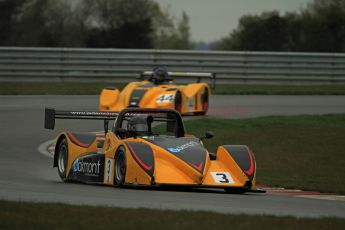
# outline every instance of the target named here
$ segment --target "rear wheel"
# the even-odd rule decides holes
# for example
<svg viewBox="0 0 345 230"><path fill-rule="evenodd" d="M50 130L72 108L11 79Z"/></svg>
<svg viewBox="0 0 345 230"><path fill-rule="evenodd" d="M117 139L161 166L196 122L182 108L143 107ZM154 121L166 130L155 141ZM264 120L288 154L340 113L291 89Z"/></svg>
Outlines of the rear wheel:
<svg viewBox="0 0 345 230"><path fill-rule="evenodd" d="M66 139L64 139L59 143L57 154L58 154L57 159L58 171L59 175L62 180L62 181L66 181L67 175L66 168L67 170L68 154L68 147Z"/></svg>
<svg viewBox="0 0 345 230"><path fill-rule="evenodd" d="M126 168L126 158L125 151L123 147L121 147L117 150L115 158L114 175L115 184L121 186L123 186L125 182Z"/></svg>
<svg viewBox="0 0 345 230"><path fill-rule="evenodd" d="M175 97L175 110L177 110L180 114L182 110L182 96L180 92L178 91L177 90Z"/></svg>
<svg viewBox="0 0 345 230"><path fill-rule="evenodd" d="M202 94L201 97L201 103L202 111L194 113L197 115L205 115L207 113L209 106L209 95L207 87Z"/></svg>

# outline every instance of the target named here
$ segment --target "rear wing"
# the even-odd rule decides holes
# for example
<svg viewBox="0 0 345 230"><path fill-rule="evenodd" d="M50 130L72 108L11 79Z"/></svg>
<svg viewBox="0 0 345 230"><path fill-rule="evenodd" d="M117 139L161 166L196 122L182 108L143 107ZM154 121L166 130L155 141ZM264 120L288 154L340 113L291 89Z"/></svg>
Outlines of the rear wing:
<svg viewBox="0 0 345 230"><path fill-rule="evenodd" d="M45 108L45 121L44 123L45 129L52 129L52 131L55 127L55 119L79 119L100 120L104 120L104 130L106 134L108 130L108 124L110 120L114 120L118 115L118 113L114 112L110 112L88 111L68 111L56 110L53 108Z"/></svg>
<svg viewBox="0 0 345 230"><path fill-rule="evenodd" d="M213 89L215 89L216 79L216 74L214 73L196 72L168 72L168 77L173 77L171 78L177 77L192 78L196 78L198 83L202 82L201 81L201 79L210 79L211 87ZM145 79L145 77L150 77L153 75L153 71L145 71L140 75L140 79Z"/></svg>

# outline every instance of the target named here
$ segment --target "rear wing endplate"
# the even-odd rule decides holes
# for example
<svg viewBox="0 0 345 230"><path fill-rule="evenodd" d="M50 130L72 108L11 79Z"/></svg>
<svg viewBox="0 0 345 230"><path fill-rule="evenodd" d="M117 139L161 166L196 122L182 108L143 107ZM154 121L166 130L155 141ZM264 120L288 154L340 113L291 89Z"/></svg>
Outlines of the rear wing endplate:
<svg viewBox="0 0 345 230"><path fill-rule="evenodd" d="M197 78L197 82L200 83L201 81L201 79L205 79L206 78L210 79L212 89L215 89L216 81L216 74L214 73L196 72L168 72L168 76L171 77L178 77L193 78ZM151 76L153 75L153 71L145 71L140 75L141 79L143 79L145 77Z"/></svg>
<svg viewBox="0 0 345 230"><path fill-rule="evenodd" d="M45 108L45 121L44 123L45 129L52 129L52 131L55 127L55 119L79 119L100 120L104 120L104 124L105 132L109 131L108 130L108 121L113 120L118 116L118 112L111 112L89 111L68 111L56 110L53 108Z"/></svg>

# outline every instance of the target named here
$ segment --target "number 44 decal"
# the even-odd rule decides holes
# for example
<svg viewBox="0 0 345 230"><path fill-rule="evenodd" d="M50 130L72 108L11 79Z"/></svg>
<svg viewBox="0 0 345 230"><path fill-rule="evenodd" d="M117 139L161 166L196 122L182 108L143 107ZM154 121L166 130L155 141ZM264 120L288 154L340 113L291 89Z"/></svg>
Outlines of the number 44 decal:
<svg viewBox="0 0 345 230"><path fill-rule="evenodd" d="M231 173L225 172L211 172L211 174L213 178L216 183L233 184L234 184L234 181L230 174Z"/></svg>
<svg viewBox="0 0 345 230"><path fill-rule="evenodd" d="M173 94L162 94L158 96L156 102L158 103L162 103L173 102L175 98L175 95Z"/></svg>

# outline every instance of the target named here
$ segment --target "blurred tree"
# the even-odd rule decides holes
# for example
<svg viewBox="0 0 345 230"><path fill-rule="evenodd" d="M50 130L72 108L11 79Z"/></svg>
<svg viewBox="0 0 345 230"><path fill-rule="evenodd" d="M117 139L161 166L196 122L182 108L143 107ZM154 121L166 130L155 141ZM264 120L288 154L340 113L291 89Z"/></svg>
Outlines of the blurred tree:
<svg viewBox="0 0 345 230"><path fill-rule="evenodd" d="M170 16L168 11L163 12L155 1L151 0L85 0L80 2L82 11L88 12L88 18L84 18L84 28L86 28L86 43L88 47L106 47L129 48L148 48L171 49L188 49L192 48L190 37L189 17L183 12L182 18L175 27L174 19Z"/></svg>
<svg viewBox="0 0 345 230"><path fill-rule="evenodd" d="M281 17L278 12L265 12L259 16L255 15L245 15L239 21L238 27L228 36L217 41L213 46L214 49L231 50L273 51L297 51L320 52L345 52L345 0L315 0L304 9L296 13L288 13Z"/></svg>
<svg viewBox="0 0 345 230"><path fill-rule="evenodd" d="M189 19L185 12L175 26L175 20L169 16L168 11L162 12L158 3L153 0L80 0L76 1L64 0L0 0L0 45L15 46L75 47L114 48L148 48L191 49Z"/></svg>
<svg viewBox="0 0 345 230"><path fill-rule="evenodd" d="M258 51L262 50L271 51L283 51L288 48L283 44L286 44L287 34L287 23L284 17L281 17L278 12L274 11L272 12L266 12L259 16L255 15L246 15L240 18L238 28L233 31L229 36L222 39L217 43L215 45L216 49L231 50L245 50Z"/></svg>
<svg viewBox="0 0 345 230"><path fill-rule="evenodd" d="M74 20L71 6L67 0L25 0L20 6L20 10L16 10L20 13L12 14L15 19L11 25L11 31L8 36L8 41L6 45L17 46L44 46L48 47L63 46L68 47L79 46L81 45L78 31L78 27Z"/></svg>
<svg viewBox="0 0 345 230"><path fill-rule="evenodd" d="M152 35L154 30L152 21L159 9L158 4L151 0L85 0L80 2L80 8L89 12L88 16L84 20L85 42L88 47L103 47L126 48L153 48Z"/></svg>
<svg viewBox="0 0 345 230"><path fill-rule="evenodd" d="M190 31L189 19L188 15L184 12L182 14L182 18L177 21L177 25L175 25L174 20L167 11L165 14L161 15L160 18L157 18L160 23L157 27L157 29L154 40L155 42L155 48L162 49L192 49L194 46L191 40Z"/></svg>
<svg viewBox="0 0 345 230"><path fill-rule="evenodd" d="M10 38L13 29L17 20L17 18L20 13L22 5L25 3L25 0L19 0L15 1L11 0L0 0L0 46L10 45Z"/></svg>
<svg viewBox="0 0 345 230"><path fill-rule="evenodd" d="M298 42L299 45L298 50L305 51L330 52L345 52L345 0L314 0L314 2L308 5L308 7L301 12L300 20L302 23L302 28Z"/></svg>
<svg viewBox="0 0 345 230"><path fill-rule="evenodd" d="M189 23L189 19L188 15L184 12L182 13L182 17L178 23L177 29L178 39L176 43L176 49L192 49L193 47L193 45L191 41L190 27Z"/></svg>
<svg viewBox="0 0 345 230"><path fill-rule="evenodd" d="M46 7L46 15L43 15L46 21L45 26L50 35L53 39L53 46L62 47L81 47L85 46L82 33L82 28L78 22L77 14L75 14L78 10L72 7L69 0L48 0L52 2Z"/></svg>
<svg viewBox="0 0 345 230"><path fill-rule="evenodd" d="M46 9L49 4L49 0L33 0L31 1L27 1L22 7L21 12L18 16L18 20L15 25L12 31L11 36L11 41L13 45L26 46L52 46L52 36L48 33L47 28L45 25L45 19L44 14Z"/></svg>

